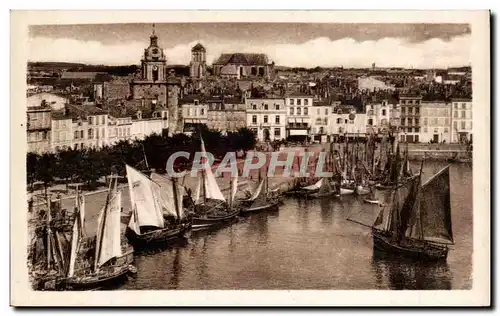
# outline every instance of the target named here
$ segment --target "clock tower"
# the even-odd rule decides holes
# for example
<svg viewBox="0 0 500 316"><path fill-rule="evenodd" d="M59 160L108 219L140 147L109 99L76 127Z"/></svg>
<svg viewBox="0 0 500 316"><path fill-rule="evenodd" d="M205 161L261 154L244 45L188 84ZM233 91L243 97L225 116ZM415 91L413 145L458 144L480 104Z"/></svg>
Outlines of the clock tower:
<svg viewBox="0 0 500 316"><path fill-rule="evenodd" d="M153 23L153 30L150 39L149 47L145 48L143 57L141 60L141 69L134 79L131 84L132 95L133 99L137 99L150 101L158 107L165 107L169 109L169 133L173 133L179 129L177 125L178 101L180 90L180 80L173 75L167 72L167 60L164 51L158 44L158 37L155 33L155 27Z"/></svg>

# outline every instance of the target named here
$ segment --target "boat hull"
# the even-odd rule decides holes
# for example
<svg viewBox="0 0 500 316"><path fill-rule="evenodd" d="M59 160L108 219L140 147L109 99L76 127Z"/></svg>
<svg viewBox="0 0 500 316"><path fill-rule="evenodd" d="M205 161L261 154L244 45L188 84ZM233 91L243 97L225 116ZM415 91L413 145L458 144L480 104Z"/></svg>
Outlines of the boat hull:
<svg viewBox="0 0 500 316"><path fill-rule="evenodd" d="M139 235L127 227L126 234L125 234L129 242L134 248L135 250L139 250L155 246L163 246L167 245L176 240L178 240L186 237L186 234L191 230L192 226L192 222L187 222L189 223L184 223L174 228L168 228L155 230Z"/></svg>
<svg viewBox="0 0 500 316"><path fill-rule="evenodd" d="M242 209L241 213L244 214L256 213L260 212L271 211L278 211L279 209L280 201L278 200L279 201L274 201L271 203L266 204L261 206L250 207Z"/></svg>
<svg viewBox="0 0 500 316"><path fill-rule="evenodd" d="M84 279L77 279L67 280L66 284L69 288L77 290L86 290L99 287L108 287L120 285L128 279L127 276L131 273L131 269L128 265L123 267L112 273L101 276L91 276Z"/></svg>
<svg viewBox="0 0 500 316"><path fill-rule="evenodd" d="M374 251L385 254L401 256L414 259L428 261L435 261L446 260L448 252L448 248L444 246L440 246L429 243L418 241L415 240L413 243L403 244L398 244L392 241L390 234L375 229L372 231Z"/></svg>
<svg viewBox="0 0 500 316"><path fill-rule="evenodd" d="M362 200L366 203L371 204L380 204L380 201L378 200L366 199Z"/></svg>
<svg viewBox="0 0 500 316"><path fill-rule="evenodd" d="M208 217L204 218L202 217L193 217L192 224L192 230L195 231L212 228L212 227L227 224L232 222L236 220L238 215L240 212L240 210L237 210L225 216L220 216Z"/></svg>

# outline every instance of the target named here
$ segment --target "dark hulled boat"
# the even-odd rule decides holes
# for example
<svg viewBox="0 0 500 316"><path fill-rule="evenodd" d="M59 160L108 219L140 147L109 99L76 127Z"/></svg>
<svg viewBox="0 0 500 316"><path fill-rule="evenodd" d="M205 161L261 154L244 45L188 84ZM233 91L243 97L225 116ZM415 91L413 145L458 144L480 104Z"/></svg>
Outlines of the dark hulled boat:
<svg viewBox="0 0 500 316"><path fill-rule="evenodd" d="M374 250L424 260L446 260L449 249L448 245L453 244L451 217L449 177L449 166L447 166L422 185L420 175L413 176L393 190L390 200L379 214L372 228Z"/></svg>
<svg viewBox="0 0 500 316"><path fill-rule="evenodd" d="M167 185L162 187L151 179L128 165L126 167L129 186L132 209L132 214L126 232L126 236L135 249L147 248L151 246L164 246L172 241L180 238L184 238L191 229L191 220L185 216L182 205L183 190L177 184L175 179L167 179Z"/></svg>

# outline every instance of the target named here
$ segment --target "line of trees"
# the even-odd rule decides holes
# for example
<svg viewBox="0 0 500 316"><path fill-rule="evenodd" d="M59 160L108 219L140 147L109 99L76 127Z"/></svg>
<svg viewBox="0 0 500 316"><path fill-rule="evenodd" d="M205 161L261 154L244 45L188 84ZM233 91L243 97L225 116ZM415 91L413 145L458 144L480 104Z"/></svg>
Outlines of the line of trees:
<svg viewBox="0 0 500 316"><path fill-rule="evenodd" d="M146 137L142 140L121 141L112 146L106 146L100 149L88 148L80 150L72 149L67 149L54 153L39 154L31 152L27 154L27 182L29 186L29 191L33 189L36 182L43 183L45 188L56 182L65 183L67 190L70 183L80 182L84 184L86 188L91 190L97 188L101 178L107 178L111 173L125 176L125 163L145 171L152 169L159 170L164 170L168 159L174 152L181 151L189 152L193 158L193 153L200 150L200 135L202 136L207 150L217 158L222 158L227 152L236 151L241 151L245 152L254 148L257 142L255 134L247 128L242 128L236 132L228 133L224 135L219 131L209 129L203 124L190 136L183 134L177 134L170 137L165 135L153 134Z"/></svg>

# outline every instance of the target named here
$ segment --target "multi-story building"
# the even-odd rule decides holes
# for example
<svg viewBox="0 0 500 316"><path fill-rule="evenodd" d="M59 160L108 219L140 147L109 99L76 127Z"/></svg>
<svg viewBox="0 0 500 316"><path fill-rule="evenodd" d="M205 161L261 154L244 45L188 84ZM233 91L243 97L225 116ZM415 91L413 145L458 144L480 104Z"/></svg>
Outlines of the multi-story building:
<svg viewBox="0 0 500 316"><path fill-rule="evenodd" d="M181 114L182 119L183 117L183 129L184 133L192 133L196 128L199 125L207 124L208 114L208 105L201 97L197 96L190 96L180 100Z"/></svg>
<svg viewBox="0 0 500 316"><path fill-rule="evenodd" d="M256 134L258 139L262 141L278 140L285 139L286 114L285 101L283 98L264 98L260 99L254 98L249 98L245 100L246 112L246 121L247 127L254 131Z"/></svg>
<svg viewBox="0 0 500 316"><path fill-rule="evenodd" d="M147 136L153 134L163 135L168 129L168 119L169 117L168 112L168 108L163 107L150 110L138 110L134 116L132 116L131 137L133 139L143 139Z"/></svg>
<svg viewBox="0 0 500 316"><path fill-rule="evenodd" d="M396 101L383 100L379 103L369 104L365 106L366 118L366 131L369 133L383 133L387 132L391 128L398 128L400 124L400 107Z"/></svg>
<svg viewBox="0 0 500 316"><path fill-rule="evenodd" d="M241 101L241 98L231 98L227 99L224 99L224 102L213 102L209 103L207 122L207 127L211 129L218 130L224 133L237 131L241 128L246 127L247 122L246 119L245 103Z"/></svg>
<svg viewBox="0 0 500 316"><path fill-rule="evenodd" d="M68 105L66 108L61 111L52 111L51 134L51 150L54 152L71 148L73 148L73 125L72 121L74 117L73 117Z"/></svg>
<svg viewBox="0 0 500 316"><path fill-rule="evenodd" d="M338 106L334 108L332 116L331 115L332 123L331 128L333 136L333 139L338 139L342 136L353 138L354 137L365 137L367 130L366 120L367 122L367 115L364 113L357 113L355 108L352 106Z"/></svg>
<svg viewBox="0 0 500 316"><path fill-rule="evenodd" d="M444 142L451 143L451 105L449 102L429 101L421 101L421 116L422 124L419 141L422 142L429 142L431 141L436 143L446 141Z"/></svg>
<svg viewBox="0 0 500 316"><path fill-rule="evenodd" d="M400 140L404 142L409 142L411 143L420 141L419 136L420 135L421 121L420 117L421 117L420 109L422 97L414 95L401 95L399 99L401 112L400 117Z"/></svg>
<svg viewBox="0 0 500 316"><path fill-rule="evenodd" d="M472 99L452 99L452 138L451 142L459 142L463 143L472 140L473 124L473 114Z"/></svg>
<svg viewBox="0 0 500 316"><path fill-rule="evenodd" d="M295 94L288 95L285 99L287 109L286 114L287 112L286 138L289 139L304 140L310 137L310 134L312 125L310 113L311 109L313 105L313 97L309 95L297 93L293 93Z"/></svg>
<svg viewBox="0 0 500 316"><path fill-rule="evenodd" d="M101 148L108 144L107 134L108 126L108 114L101 110L97 109L88 113L87 117L88 125L87 136L88 140L87 145L93 148Z"/></svg>
<svg viewBox="0 0 500 316"><path fill-rule="evenodd" d="M328 104L324 104L316 103L310 108L311 126L311 134L312 140L321 142L322 143L326 142L330 140L330 136L332 132L331 128L332 124L331 120L333 112L333 107Z"/></svg>
<svg viewBox="0 0 500 316"><path fill-rule="evenodd" d="M43 101L42 104L37 106L31 106L27 108L27 136L28 150L29 152L42 153L49 152L51 149L50 143L51 121L51 108Z"/></svg>

